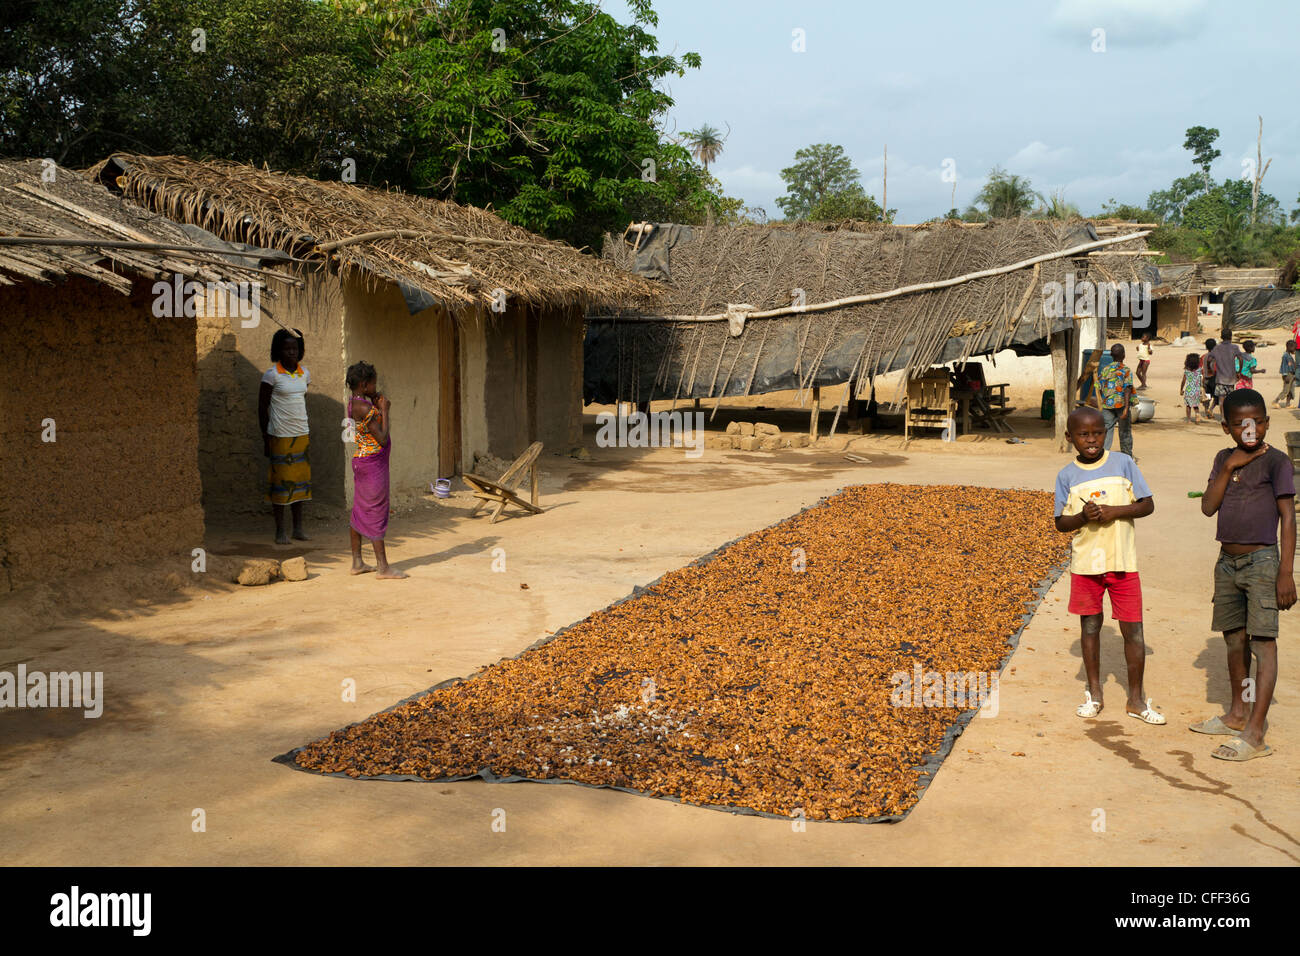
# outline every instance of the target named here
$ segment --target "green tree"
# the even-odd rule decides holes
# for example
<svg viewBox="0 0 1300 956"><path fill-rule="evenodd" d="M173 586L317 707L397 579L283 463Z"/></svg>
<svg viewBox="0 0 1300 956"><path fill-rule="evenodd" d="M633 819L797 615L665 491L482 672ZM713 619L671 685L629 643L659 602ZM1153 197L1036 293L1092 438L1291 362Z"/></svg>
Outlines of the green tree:
<svg viewBox="0 0 1300 956"><path fill-rule="evenodd" d="M851 193L855 185L861 193L860 175L840 145L815 144L796 151L794 164L779 173L786 184L786 194L775 201L789 220L807 220L822 202L838 194Z"/></svg>
<svg viewBox="0 0 1300 956"><path fill-rule="evenodd" d="M1103 204L1098 218L1110 218L1133 222L1149 222L1160 219L1154 212L1149 209L1125 203L1118 203L1113 197Z"/></svg>
<svg viewBox="0 0 1300 956"><path fill-rule="evenodd" d="M989 178L976 197L976 205L981 206L989 218L1016 218L1026 215L1042 197L1032 190L1030 181L1024 177L1008 173L996 166L989 174Z"/></svg>
<svg viewBox="0 0 1300 956"><path fill-rule="evenodd" d="M1065 220L1080 218L1081 214L1079 208L1065 199L1064 189L1058 189L1049 196L1040 196L1040 205L1032 214L1033 218Z"/></svg>
<svg viewBox="0 0 1300 956"><path fill-rule="evenodd" d="M1219 221L1207 235L1207 247L1216 262L1223 265L1240 266L1246 262L1250 254L1247 218L1243 213L1230 209L1225 209Z"/></svg>
<svg viewBox="0 0 1300 956"><path fill-rule="evenodd" d="M492 204L510 221L582 245L596 245L602 233L628 220L630 208L655 198L670 204L675 176L660 182L659 167L681 163L685 150L661 139L662 119L674 101L657 84L662 79L700 66L699 54L658 55L656 38L647 30L658 22L649 0L631 0L633 23L625 26L586 0L448 0L432 5L415 0L372 7L360 0L349 0L358 16L369 17L374 29L389 37L396 21L398 48L384 62L384 75L403 92L410 177L422 189L481 206ZM402 18L415 5L422 16Z"/></svg>
<svg viewBox="0 0 1300 956"><path fill-rule="evenodd" d="M725 142L716 128L706 124L695 130L684 134L686 143L694 157L701 162L706 172L710 163L714 162L722 150Z"/></svg>
<svg viewBox="0 0 1300 956"><path fill-rule="evenodd" d="M1205 190L1202 178L1194 174L1176 179L1168 189L1154 191L1148 196L1147 206L1163 224L1182 225L1184 212L1188 203L1199 192Z"/></svg>
<svg viewBox="0 0 1300 956"><path fill-rule="evenodd" d="M627 219L631 221L671 222L700 226L710 221L732 223L745 220L748 214L741 199L726 196L721 183L699 165L693 162L685 149L679 146L672 150L667 143L664 149L664 161L658 165L658 189L633 197L626 204Z"/></svg>
<svg viewBox="0 0 1300 956"><path fill-rule="evenodd" d="M884 219L884 211L872 195L866 194L860 183L855 183L845 189L828 195L814 206L806 218L811 221L841 221L850 219L872 222Z"/></svg>
<svg viewBox="0 0 1300 956"><path fill-rule="evenodd" d="M71 0L67 3L28 3L10 13L0 42L0 152L52 157L70 166L89 165L115 150L218 156L314 175L345 156L355 159L361 175L398 142L393 98L371 83L377 58L358 28L314 0Z"/></svg>
<svg viewBox="0 0 1300 956"><path fill-rule="evenodd" d="M1195 229L1210 230L1217 229L1227 211L1242 213L1249 224L1252 205L1252 183L1239 179L1227 179L1221 185L1213 187L1209 192L1189 200L1184 211L1182 224ZM1281 207L1276 197L1262 191L1259 196L1257 210L1257 221L1262 224L1270 224L1281 220Z"/></svg>
<svg viewBox="0 0 1300 956"><path fill-rule="evenodd" d="M1207 192L1211 189L1210 182L1210 167L1213 161L1221 156L1221 151L1212 146L1219 136L1218 129L1195 126L1187 129L1184 147L1193 153L1193 162L1201 171L1204 188Z"/></svg>

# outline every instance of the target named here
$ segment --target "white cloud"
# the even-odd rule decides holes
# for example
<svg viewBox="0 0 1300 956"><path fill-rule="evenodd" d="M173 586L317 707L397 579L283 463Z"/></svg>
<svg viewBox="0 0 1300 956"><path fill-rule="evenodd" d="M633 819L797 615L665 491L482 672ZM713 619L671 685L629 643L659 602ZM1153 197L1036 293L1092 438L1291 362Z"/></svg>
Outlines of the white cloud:
<svg viewBox="0 0 1300 956"><path fill-rule="evenodd" d="M1141 46L1162 45L1200 35L1207 25L1208 0L1058 0L1051 22L1053 31L1059 36L1077 38L1079 42L1092 44L1094 30L1099 28L1105 31L1107 45L1118 43L1124 46Z"/></svg>
<svg viewBox="0 0 1300 956"><path fill-rule="evenodd" d="M709 171L723 183L726 194L743 198L750 204L766 202L762 197L785 195L785 184L778 172L760 169L748 164L732 167L714 166Z"/></svg>
<svg viewBox="0 0 1300 956"><path fill-rule="evenodd" d="M1006 165L1009 172L1014 173L1037 170L1057 166L1069 158L1071 151L1070 147L1051 148L1042 142L1035 140L1020 150L1008 160Z"/></svg>

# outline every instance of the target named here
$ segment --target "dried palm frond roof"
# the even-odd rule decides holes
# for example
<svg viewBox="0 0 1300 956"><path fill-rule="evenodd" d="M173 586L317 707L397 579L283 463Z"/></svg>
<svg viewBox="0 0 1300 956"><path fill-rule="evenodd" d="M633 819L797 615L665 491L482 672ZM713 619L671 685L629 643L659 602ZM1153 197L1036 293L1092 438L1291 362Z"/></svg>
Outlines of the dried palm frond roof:
<svg viewBox="0 0 1300 956"><path fill-rule="evenodd" d="M129 294L134 277L165 279L177 273L211 282L257 281L259 273L233 266L212 256L186 253L196 242L175 223L125 200L71 170L64 169L43 159L0 161L0 235L9 240L26 237L33 241L0 244L0 286L24 280L50 282L77 274ZM76 244L50 245L39 240L58 240Z"/></svg>
<svg viewBox="0 0 1300 956"><path fill-rule="evenodd" d="M1142 229L1115 227L1102 256L1083 252L1036 262L1098 241L1097 231L1088 221L1000 220L975 227L946 222L904 228L878 224L727 226L697 227L666 251L652 250L668 268L664 294L649 306L589 314L588 371L592 394L644 401L648 397L711 397L832 383L902 368L913 374L937 363L1037 342L1071 323L1071 317L1049 314L1042 308L1051 283L1087 280L1129 284L1147 280ZM631 271L644 253L614 235L605 242L605 257ZM944 287L915 290L880 301L854 301L859 297L961 279ZM727 311L745 313L743 331L736 335L737 322L715 320ZM997 269L1006 272L969 278L973 274Z"/></svg>
<svg viewBox="0 0 1300 956"><path fill-rule="evenodd" d="M186 157L116 154L87 173L117 186L127 197L169 217L201 227L224 239L281 250L295 256L320 257L341 272L381 277L411 286L452 310L491 303L498 288L510 297L532 305L625 305L658 291L652 286L566 244L537 236L484 209L342 182L324 182L225 161L198 161Z"/></svg>
<svg viewBox="0 0 1300 956"><path fill-rule="evenodd" d="M693 236L670 249L670 279L664 282L664 294L649 305L623 310L621 314L696 315L723 311L728 304L745 303L760 311L790 304L793 289L801 289L808 304L951 278L1063 250L1096 237L1086 221L1069 222L1019 219L989 222L978 227L946 222L906 228L868 224L787 224L693 227ZM1146 243L1137 238L1109 246L1104 254L1043 262L1039 271L1044 282L1063 278L1067 272L1115 281L1141 281L1141 257L1113 253L1143 251ZM1025 275L1014 273L974 281L948 290L916 293L947 312L956 309L965 320L990 316L991 298L1001 303L1008 284L1016 286L1016 299L1024 289ZM637 258L631 245L612 235L605 242L605 257L630 272Z"/></svg>

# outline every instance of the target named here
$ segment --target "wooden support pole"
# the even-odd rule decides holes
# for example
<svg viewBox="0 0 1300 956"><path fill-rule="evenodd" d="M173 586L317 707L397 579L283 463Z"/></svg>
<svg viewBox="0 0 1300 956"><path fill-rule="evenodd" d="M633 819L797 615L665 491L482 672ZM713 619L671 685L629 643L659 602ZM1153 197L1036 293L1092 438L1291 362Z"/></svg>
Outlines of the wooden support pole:
<svg viewBox="0 0 1300 956"><path fill-rule="evenodd" d="M1069 381L1069 339L1071 329L1051 334L1050 341L1054 389L1054 434L1059 451L1066 451L1068 446L1065 437L1066 421L1073 406Z"/></svg>
<svg viewBox="0 0 1300 956"><path fill-rule="evenodd" d="M820 386L813 386L812 391L812 403L810 419L810 439L815 442L818 438L818 433L820 409Z"/></svg>

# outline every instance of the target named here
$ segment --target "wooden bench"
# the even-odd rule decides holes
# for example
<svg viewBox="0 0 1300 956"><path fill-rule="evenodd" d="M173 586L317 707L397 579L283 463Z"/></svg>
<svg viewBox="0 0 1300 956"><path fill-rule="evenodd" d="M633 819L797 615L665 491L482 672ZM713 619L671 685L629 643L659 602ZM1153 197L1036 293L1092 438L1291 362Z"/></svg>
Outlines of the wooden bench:
<svg viewBox="0 0 1300 956"><path fill-rule="evenodd" d="M544 511L539 505L539 484L537 460L543 448L542 442L534 442L498 479L494 480L467 473L462 475L462 479L470 488L475 497L479 499L470 513L471 518L485 505L495 501L496 507L491 516L490 524L499 520L508 504L516 505L529 514L539 514ZM526 471L529 475L531 483L531 503L523 499L515 492Z"/></svg>
<svg viewBox="0 0 1300 956"><path fill-rule="evenodd" d="M909 380L904 422L905 444L910 441L910 432L916 428L956 428L958 413L958 403L952 392L948 373L941 369L928 371L919 377Z"/></svg>

